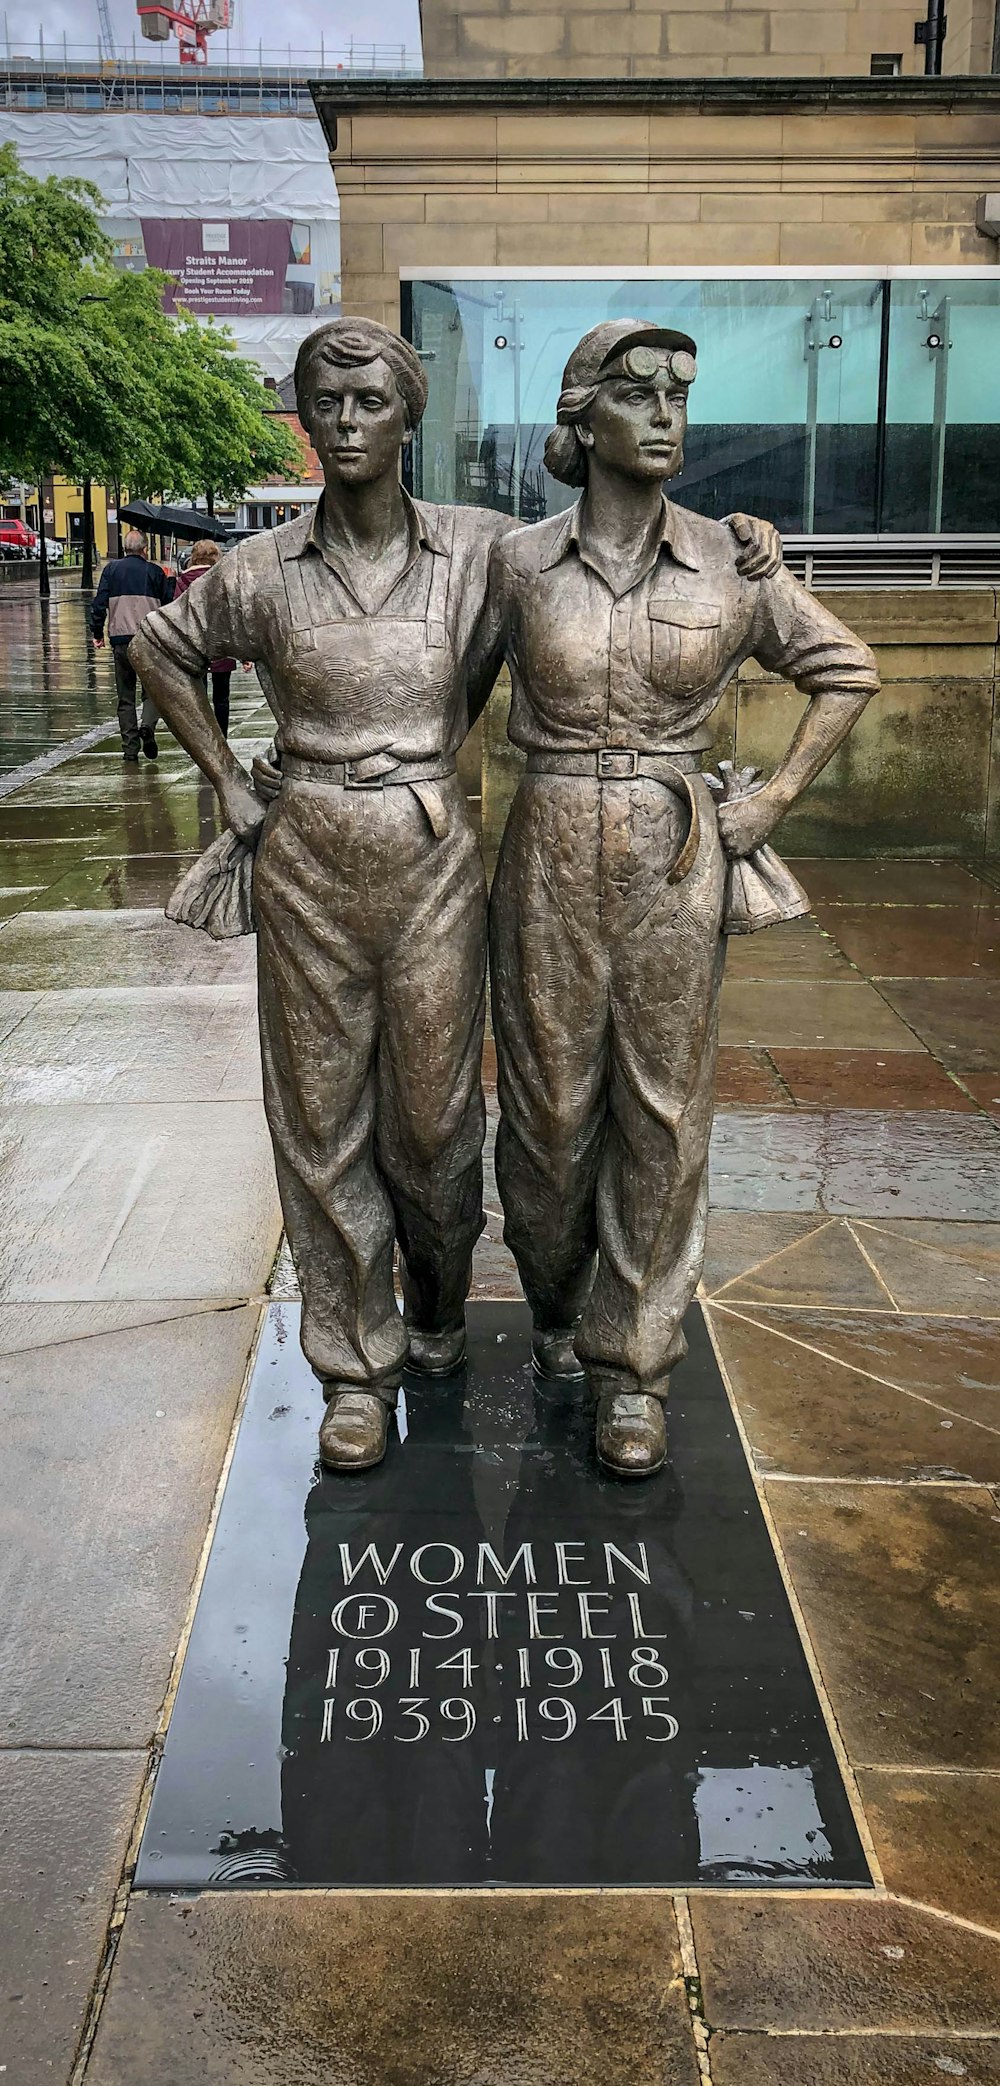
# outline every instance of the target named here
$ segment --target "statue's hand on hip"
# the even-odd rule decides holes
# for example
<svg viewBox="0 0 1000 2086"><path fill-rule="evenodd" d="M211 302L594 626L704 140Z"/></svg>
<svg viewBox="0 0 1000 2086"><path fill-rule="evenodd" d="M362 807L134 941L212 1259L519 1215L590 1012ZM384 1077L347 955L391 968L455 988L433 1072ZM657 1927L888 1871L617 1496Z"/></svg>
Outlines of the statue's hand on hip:
<svg viewBox="0 0 1000 2086"><path fill-rule="evenodd" d="M768 787L765 786L751 793L718 803L716 813L720 838L727 855L744 857L763 845L785 807L777 802Z"/></svg>
<svg viewBox="0 0 1000 2086"><path fill-rule="evenodd" d="M267 803L273 802L280 792L282 781L282 773L276 757L273 761L269 756L275 751L273 744L268 749L268 755L255 755L252 762L252 772L254 787L258 795Z"/></svg>
<svg viewBox="0 0 1000 2086"><path fill-rule="evenodd" d="M727 517L728 526L742 547L736 557L736 569L740 576L755 580L773 577L783 564L783 545L780 533L770 522L741 513L735 513Z"/></svg>
<svg viewBox="0 0 1000 2086"><path fill-rule="evenodd" d="M232 832L247 845L252 846L256 843L267 812L267 805L250 785L249 780L245 779L241 782L227 784L219 791L220 803L224 819Z"/></svg>

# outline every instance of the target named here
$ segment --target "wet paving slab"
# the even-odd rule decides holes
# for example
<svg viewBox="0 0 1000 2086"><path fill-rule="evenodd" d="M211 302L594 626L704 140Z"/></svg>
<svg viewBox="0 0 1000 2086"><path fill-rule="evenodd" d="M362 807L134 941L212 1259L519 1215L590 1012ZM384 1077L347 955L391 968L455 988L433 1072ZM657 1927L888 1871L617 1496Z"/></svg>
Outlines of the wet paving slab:
<svg viewBox="0 0 1000 2086"><path fill-rule="evenodd" d="M837 937L826 933L817 917L777 924L766 931L747 936L732 936L727 949L726 971L729 978L767 979L830 982L852 978L852 964Z"/></svg>
<svg viewBox="0 0 1000 2086"><path fill-rule="evenodd" d="M866 980L835 981L760 979L728 975L723 987L719 1040L726 1046L758 1045L808 1049L818 1044L828 1049L874 1048L880 1051L913 1051L920 1045L907 1021Z"/></svg>
<svg viewBox="0 0 1000 2086"><path fill-rule="evenodd" d="M866 1486L767 1481L767 1498L847 1754L855 1768L886 1765L992 1771L1000 1770L1000 1733L996 1718L996 1647L1000 1637L1000 1509L991 1490L966 1486Z"/></svg>
<svg viewBox="0 0 1000 2086"><path fill-rule="evenodd" d="M966 1223L959 1225L938 1219L918 1220L895 1219L880 1222L858 1221L857 1236L867 1257L871 1260L901 1311L917 1311L931 1307L947 1314L966 1316L996 1316L1000 1311L1000 1225Z"/></svg>
<svg viewBox="0 0 1000 2086"><path fill-rule="evenodd" d="M1000 980L971 978L937 979L888 980L882 987L887 1000L923 1043L934 1052L947 1069L961 1075L967 1072L996 1073L1000 1066Z"/></svg>
<svg viewBox="0 0 1000 2086"><path fill-rule="evenodd" d="M1000 2078L1000 2039L863 2036L820 2037L807 2035L768 2036L724 2032L712 2040L712 2086L801 2086L806 2079L810 2086L927 2086L951 2078L965 2081L965 2086L993 2086Z"/></svg>
<svg viewBox="0 0 1000 2086"><path fill-rule="evenodd" d="M1000 903L995 892L989 892L981 902L965 907L841 907L820 910L820 919L828 925L841 950L866 976L874 978L911 978L1000 977Z"/></svg>
<svg viewBox="0 0 1000 2086"><path fill-rule="evenodd" d="M942 1918L860 1892L814 1901L815 1922L788 1918L788 1899L757 1897L754 1929L720 1928L725 1901L692 1891L695 1952L682 1967L671 1901L634 1894L397 1895L338 1892L240 1890L185 1899L134 1892L89 2071L104 2086L356 2078L367 2086L428 2086L438 2079L694 2083L699 2076L681 1967L702 1974L714 2085L997 2079L997 1946L946 1915L996 1924L996 1766L980 1767L994 1616L996 1324L1000 1277L992 956L998 876L953 862L797 862L820 916L731 946L714 1155L716 1192L705 1275L720 1352L837 1717L844 1729L889 1891L925 1899ZM0 1777L38 1759L37 1792L18 1782L23 1864L0 1954L16 2037L0 2050L66 2081L127 1836L144 1740L176 1635L235 1389L233 1349L200 1321L248 1322L277 1236L269 1155L251 1131L257 1093L251 944L221 952L161 919L173 875L220 830L214 798L165 731L160 761L122 776L110 659L88 659L78 595L45 619L25 603L16 644L0 598L0 643L16 698L18 759L31 759L106 721L110 736L0 801L0 1066L33 1155L14 1152L22 1226L3 1242L15 1283L0 1313L0 1348L17 1391L18 1507L34 1590L23 1616L6 1603L23 1670L18 1709L71 1734L89 1693L45 1674L28 1641L53 1635L71 1684L86 1657L102 1679L94 1699L120 1750L27 1751L0 1738ZM488 1228L476 1254L476 1296L517 1298L490 1166ZM233 745L244 760L271 730L256 684L236 676ZM741 1968L762 2013L720 2002L720 1950L731 1985ZM181 1176L210 1181L193 1227ZM82 1878L69 1821L74 1775L85 1866ZM72 1217L71 1250L62 1254L48 1211ZM141 1551L144 1515L158 1531L154 1556ZM73 1183L93 1164L96 1200ZM109 1553L92 1557L91 1522Z"/></svg>
<svg viewBox="0 0 1000 2086"><path fill-rule="evenodd" d="M597 1895L352 1895L335 1899L310 1893L206 1894L186 1903L133 1895L88 2074L92 2086L291 2086L347 2086L414 2086L473 2081L479 2086L564 2086L579 2080L597 2086L698 2086L699 2074L672 1906L661 1899Z"/></svg>
<svg viewBox="0 0 1000 2086"><path fill-rule="evenodd" d="M0 1110L0 1157L5 1169L5 1195L0 1217L0 1292L11 1301L123 1300L156 1297L246 1297L261 1293L276 1252L280 1232L270 1142L258 1101L92 1103L66 1100L60 1107L30 1102Z"/></svg>
<svg viewBox="0 0 1000 2086"><path fill-rule="evenodd" d="M716 1117L711 1148L711 1196L716 1207L883 1217L948 1218L965 1221L1000 1221L1000 1132L996 1123L982 1114L898 1110L893 1112L833 1110L818 1113L801 1109L786 1114L742 1111L722 1112Z"/></svg>
<svg viewBox="0 0 1000 2086"><path fill-rule="evenodd" d="M840 1306L885 1312L894 1308L892 1297L851 1228L841 1219L828 1219L765 1257L760 1264L737 1274L725 1285L712 1281L712 1295L731 1305L768 1304Z"/></svg>
<svg viewBox="0 0 1000 2086"><path fill-rule="evenodd" d="M108 1928L251 1344L279 1231L272 1161L260 1111L252 945L218 951L164 922L162 900L186 861L218 832L217 809L181 750L165 735L160 762L123 774L109 659L88 668L80 600L55 602L41 634L64 634L33 679L11 643L10 603L0 594L0 664L7 743L0 811L0 1137L5 1163L0 1321L0 1399L7 1483L0 1493L0 1672L0 1798L3 1886L0 1895L0 2062L12 2079L69 2081L108 1941ZM41 774L10 763L64 750L72 756ZM76 740L105 718L109 737L74 752ZM37 607L21 620L39 642Z"/></svg>
<svg viewBox="0 0 1000 2086"><path fill-rule="evenodd" d="M964 907L992 903L990 887L977 876L974 870L952 861L932 860L864 860L798 857L791 861L795 873L805 885L813 905L881 906L950 905Z"/></svg>
<svg viewBox="0 0 1000 2086"><path fill-rule="evenodd" d="M716 1077L716 1107L755 1107L770 1110L794 1107L794 1099L780 1076L770 1055L761 1048L723 1046L719 1047Z"/></svg>
<svg viewBox="0 0 1000 2086"><path fill-rule="evenodd" d="M918 1771L904 1766L892 1771L868 1769L859 1772L859 1791L879 1848L880 1862L888 1888L899 1895L1000 1930L1000 1775Z"/></svg>
<svg viewBox="0 0 1000 2086"><path fill-rule="evenodd" d="M837 1361L951 1409L953 1414L989 1426L1000 1425L1000 1316L980 1319L856 1310L807 1310L747 1305L727 1307L728 1290L716 1300L719 1309L731 1308L793 1338L810 1343ZM997 1310L998 1298L987 1296Z"/></svg>
<svg viewBox="0 0 1000 2086"><path fill-rule="evenodd" d="M199 858L197 852L84 858L74 869L50 886L45 897L46 910L77 910L162 909L178 882Z"/></svg>
<svg viewBox="0 0 1000 2086"><path fill-rule="evenodd" d="M978 1105L974 1096L925 1049L882 1051L869 1047L863 1050L789 1049L773 1046L767 1053L777 1080L797 1108L934 1111L969 1113Z"/></svg>
<svg viewBox="0 0 1000 2086"><path fill-rule="evenodd" d="M878 1899L770 1899L766 1904L743 1895L693 1896L691 1911L707 2023L712 2031L847 2033L996 2035L1000 2009L1000 1937L964 1931L920 1909ZM795 2086L806 2086L813 2074L799 2066Z"/></svg>
<svg viewBox="0 0 1000 2086"><path fill-rule="evenodd" d="M0 1667L5 1677L0 1723L1 1746L95 1749L148 1747L154 1735L258 1314L247 1306L147 1320L141 1327L103 1326L97 1306L67 1339L55 1306L47 1342L0 1357L0 1406L4 1414L5 1485L0 1496L0 1552L17 1560L17 1596L5 1602L0 1620ZM45 1469L45 1515L37 1511L36 1472Z"/></svg>
<svg viewBox="0 0 1000 2086"><path fill-rule="evenodd" d="M7 1744L0 1746L0 1843L3 1875L0 1896L0 2047L8 2081L68 2081L73 2071L83 2018L106 1951L108 1925L147 1767L145 1751L24 1751Z"/></svg>
<svg viewBox="0 0 1000 2086"><path fill-rule="evenodd" d="M261 1085L256 999L252 982L242 985L73 988L33 995L0 992L0 1030L18 1000L30 999L0 1056L0 1106L61 1105L67 1102L161 1103L260 1099Z"/></svg>
<svg viewBox="0 0 1000 2086"><path fill-rule="evenodd" d="M954 1483L999 1484L1000 1476L1000 1341L978 1339L963 1322L948 1326L953 1375L938 1391L916 1390L908 1379L904 1355L896 1383L876 1371L876 1356L869 1368L839 1359L827 1345L825 1318L818 1312L757 1313L738 1307L723 1308L721 1303L710 1312L713 1331L735 1397L752 1454L760 1474L899 1484ZM992 1379L980 1389L956 1392L955 1378L977 1368Z"/></svg>
<svg viewBox="0 0 1000 2086"><path fill-rule="evenodd" d="M153 908L122 908L112 911L26 911L0 930L0 976L5 990L17 992L111 986L146 987L251 983L255 976L255 942L250 938L219 942L167 921Z"/></svg>

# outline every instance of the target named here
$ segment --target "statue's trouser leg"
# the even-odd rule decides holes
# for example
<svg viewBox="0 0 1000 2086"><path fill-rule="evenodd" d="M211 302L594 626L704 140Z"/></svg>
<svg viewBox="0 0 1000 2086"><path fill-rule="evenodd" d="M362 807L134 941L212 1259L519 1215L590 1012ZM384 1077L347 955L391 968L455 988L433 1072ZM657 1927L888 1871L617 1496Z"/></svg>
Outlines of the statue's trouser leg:
<svg viewBox="0 0 1000 2086"><path fill-rule="evenodd" d="M664 873L682 838L675 801L654 785L601 791L587 781L545 777L522 787L494 891L491 924L493 997L502 1121L497 1163L507 1238L538 1323L551 1312L583 1311L574 1343L597 1391L666 1394L669 1369L686 1351L680 1323L699 1279L703 1254L718 1004L724 949L720 931L725 869L707 789L698 785L703 804L702 845L689 876L672 886ZM600 1253L591 1287L590 1262L595 1243Z"/></svg>
<svg viewBox="0 0 1000 2086"><path fill-rule="evenodd" d="M449 814L446 831L436 838L416 797L407 787L361 793L286 782L259 849L253 882L259 946L259 994L264 1090L284 1218L303 1294L302 1346L328 1389L352 1384L393 1402L406 1358L407 1335L393 1292L393 1246L397 1228L416 1265L410 1286L420 1308L461 1317L474 1242L482 1227L483 1102L479 1079L485 950L485 899L480 855L463 816L456 784L439 784Z"/></svg>
<svg viewBox="0 0 1000 2086"><path fill-rule="evenodd" d="M428 831L424 887L383 969L380 1037L376 1076L376 1161L392 1204L399 1247L406 1324L425 1332L444 1333L461 1325L471 1279L473 1248L484 1226L482 1156L486 1122L482 1075L486 974L486 898L481 856L465 821L457 782L451 781L446 799L450 828L439 841Z"/></svg>

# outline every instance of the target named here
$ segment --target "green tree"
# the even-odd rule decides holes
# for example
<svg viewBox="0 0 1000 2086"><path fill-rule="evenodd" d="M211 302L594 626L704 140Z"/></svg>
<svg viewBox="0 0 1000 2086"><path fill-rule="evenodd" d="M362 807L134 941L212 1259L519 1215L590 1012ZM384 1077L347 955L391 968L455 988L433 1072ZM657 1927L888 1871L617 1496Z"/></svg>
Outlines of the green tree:
<svg viewBox="0 0 1000 2086"><path fill-rule="evenodd" d="M302 476L303 454L299 439L274 409L275 395L264 386L254 368L240 357L228 329L201 324L183 310L174 319L163 313L162 300L169 279L155 270L116 275L108 298L87 308L87 323L113 355L124 340L131 360L133 393L140 396L128 415L121 442L106 456L107 475L142 497L239 499L248 485L278 472L294 483Z"/></svg>
<svg viewBox="0 0 1000 2086"><path fill-rule="evenodd" d="M53 470L75 480L114 482L141 496L240 498L247 485L279 473L294 482L302 476L302 445L273 407L274 398L224 328L200 324L184 311L172 320L162 309L168 278L153 269L137 274L116 271L95 211L102 199L92 184L72 178L37 181L22 171L13 146L1 146L0 159L0 473L38 483ZM43 528L42 591L49 591Z"/></svg>
<svg viewBox="0 0 1000 2086"><path fill-rule="evenodd" d="M114 282L109 243L101 231L95 210L100 194L91 184L74 178L39 181L23 173L12 145L0 147L0 474L38 484L41 516L43 478L53 470L75 479L99 474L103 458L123 440L134 386L127 346L122 340L98 345L88 315ZM40 585L49 591L43 522Z"/></svg>

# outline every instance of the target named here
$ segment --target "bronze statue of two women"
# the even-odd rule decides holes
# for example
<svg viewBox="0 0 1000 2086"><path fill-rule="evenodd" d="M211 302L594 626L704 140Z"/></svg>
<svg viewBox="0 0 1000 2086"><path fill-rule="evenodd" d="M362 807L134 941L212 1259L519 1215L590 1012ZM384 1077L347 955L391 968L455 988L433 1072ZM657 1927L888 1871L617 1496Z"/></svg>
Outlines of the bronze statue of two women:
<svg viewBox="0 0 1000 2086"><path fill-rule="evenodd" d="M486 879L455 772L455 753L507 660L513 687L509 734L528 759L503 840L488 916L501 1120L496 1158L506 1233L533 1316L533 1364L541 1375L590 1381L600 1461L621 1476L646 1476L665 1460L668 1374L685 1350L681 1322L702 1270L718 1004L727 931L803 911L806 901L766 843L770 829L824 766L878 685L873 654L786 572L774 530L741 516L717 523L669 504L661 487L680 470L696 347L686 335L628 320L588 332L568 361L546 465L582 495L572 510L525 529L490 511L410 501L399 482L399 458L427 402L425 370L409 344L372 321L335 319L307 337L295 367L298 406L325 473L317 511L241 545L178 603L146 619L131 655L161 713L217 790L230 835L174 896L173 915L231 933L256 925L264 1095L286 1228L303 1295L302 1344L326 1397L319 1452L330 1468L361 1470L381 1460L403 1367L443 1376L462 1366L472 1251L482 1226L483 1042L487 935ZM740 663L751 657L789 677L810 699L787 756L766 784L715 794L700 770L715 706ZM280 770L258 761L252 781L221 736L203 687L207 660L222 653L255 660L275 716ZM399 1245L403 1315L392 1280Z"/></svg>

